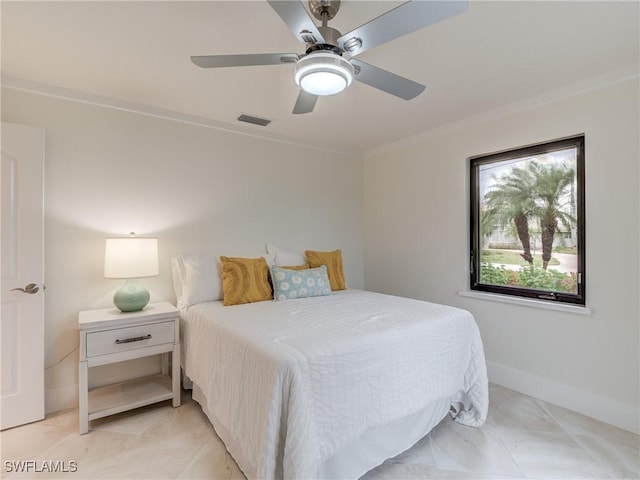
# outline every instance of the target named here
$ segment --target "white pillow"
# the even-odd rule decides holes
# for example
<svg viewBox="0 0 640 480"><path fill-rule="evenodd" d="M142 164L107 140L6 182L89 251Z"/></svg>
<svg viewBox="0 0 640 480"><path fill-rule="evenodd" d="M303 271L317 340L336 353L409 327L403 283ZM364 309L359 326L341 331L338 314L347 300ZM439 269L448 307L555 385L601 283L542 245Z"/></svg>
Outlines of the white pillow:
<svg viewBox="0 0 640 480"><path fill-rule="evenodd" d="M274 259L273 265L282 267L283 266L299 266L307 264L306 257L303 253L299 253L289 252L278 248L270 244L267 244L267 251Z"/></svg>
<svg viewBox="0 0 640 480"><path fill-rule="evenodd" d="M184 266L182 260L182 256L178 256L172 258L170 263L173 283L174 290L178 305L181 301L182 297L182 286L184 282Z"/></svg>
<svg viewBox="0 0 640 480"><path fill-rule="evenodd" d="M219 255L211 253L194 254L182 255L183 273L182 294L178 301L178 307L187 307L199 303L210 301L219 300L223 298L221 276L219 268Z"/></svg>

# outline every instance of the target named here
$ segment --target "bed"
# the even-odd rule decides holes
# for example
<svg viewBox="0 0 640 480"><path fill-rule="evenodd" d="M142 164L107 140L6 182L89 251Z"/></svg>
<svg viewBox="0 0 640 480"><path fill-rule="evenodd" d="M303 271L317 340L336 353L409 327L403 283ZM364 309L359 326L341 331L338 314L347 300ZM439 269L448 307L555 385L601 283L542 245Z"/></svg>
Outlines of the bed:
<svg viewBox="0 0 640 480"><path fill-rule="evenodd" d="M488 397L486 367L480 334L471 313L458 308L348 288L328 295L285 301L265 301L225 307L222 300L194 301L193 289L208 293L217 288L216 272L206 271L215 257L198 256L185 261L199 264L198 276L186 275L184 255L171 262L181 318L184 372L193 384L193 398L198 402L247 478L293 478L297 479L336 478L357 478L384 461L413 446L448 414L458 422L470 426L481 426L487 417Z"/></svg>

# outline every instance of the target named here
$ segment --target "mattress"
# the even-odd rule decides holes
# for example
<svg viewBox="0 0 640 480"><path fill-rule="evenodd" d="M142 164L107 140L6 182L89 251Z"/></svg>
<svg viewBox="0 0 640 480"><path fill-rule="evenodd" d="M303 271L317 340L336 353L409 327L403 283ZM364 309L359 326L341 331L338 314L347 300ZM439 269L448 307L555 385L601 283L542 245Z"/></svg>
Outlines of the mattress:
<svg viewBox="0 0 640 480"><path fill-rule="evenodd" d="M277 302L263 302L227 307L219 301L200 303L183 310L184 370L194 384L194 398L200 402L229 451L249 478L354 478L413 445L449 412L457 422L477 427L485 421L488 407L488 391L485 360L479 331L471 313L458 308L398 297L351 289L328 296Z"/></svg>

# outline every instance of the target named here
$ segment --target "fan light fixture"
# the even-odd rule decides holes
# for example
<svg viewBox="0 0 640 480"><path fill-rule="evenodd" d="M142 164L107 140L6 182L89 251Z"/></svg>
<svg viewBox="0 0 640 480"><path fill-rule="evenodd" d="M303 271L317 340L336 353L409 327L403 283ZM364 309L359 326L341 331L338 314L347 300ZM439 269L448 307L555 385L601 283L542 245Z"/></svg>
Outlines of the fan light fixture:
<svg viewBox="0 0 640 480"><path fill-rule="evenodd" d="M296 84L308 93L319 96L334 95L344 90L352 83L354 75L354 69L350 62L337 54L325 52L310 54L300 59L297 63L294 76Z"/></svg>

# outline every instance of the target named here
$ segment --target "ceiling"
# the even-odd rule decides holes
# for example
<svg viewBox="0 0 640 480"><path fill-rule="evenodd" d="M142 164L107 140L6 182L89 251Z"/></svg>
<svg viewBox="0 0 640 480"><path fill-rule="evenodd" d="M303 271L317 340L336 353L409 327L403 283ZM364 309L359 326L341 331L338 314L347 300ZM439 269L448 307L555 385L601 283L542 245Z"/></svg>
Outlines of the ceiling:
<svg viewBox="0 0 640 480"><path fill-rule="evenodd" d="M466 12L363 53L357 58L426 85L425 93L408 102L357 82L338 95L320 98L312 114L291 115L297 95L292 64L203 70L190 62L190 55L246 53L303 53L304 48L265 1L144 1L134 2L106 1L39 2L1 1L2 27L2 74L8 79L39 83L88 95L97 95L198 117L235 129L293 139L298 142L344 151L364 151L594 77L621 70L637 72L640 56L639 28L640 2L528 1L471 1ZM403 2L343 0L338 16L328 24L345 33ZM235 121L241 112L273 120L268 127L247 126Z"/></svg>

